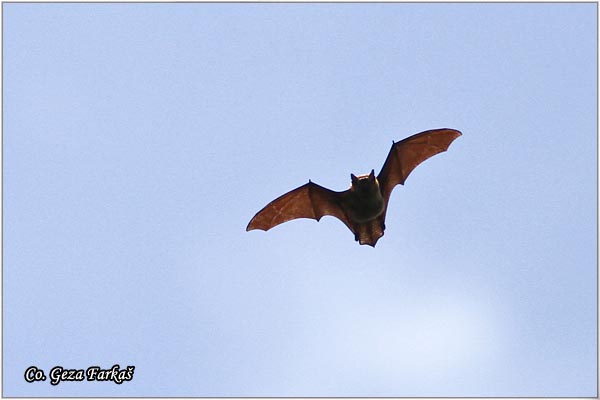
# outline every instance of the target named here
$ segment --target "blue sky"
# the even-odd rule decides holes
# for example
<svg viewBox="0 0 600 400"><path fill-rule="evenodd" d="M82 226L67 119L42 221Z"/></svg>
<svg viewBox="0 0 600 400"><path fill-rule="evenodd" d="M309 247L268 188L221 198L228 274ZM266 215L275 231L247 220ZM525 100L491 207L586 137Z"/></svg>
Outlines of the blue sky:
<svg viewBox="0 0 600 400"><path fill-rule="evenodd" d="M3 234L3 395L17 396L596 396L597 344L597 81L596 4L24 4L4 4L3 9ZM270 200L310 180L339 191L348 188L351 174L379 171L393 141L439 126L463 131L448 151L421 164L392 195L385 234L375 249L357 244L345 226L335 219L291 221L268 232L244 230L250 218ZM74 369L135 365L134 380L118 385L108 382L25 383L23 372L32 364L48 372L56 365Z"/></svg>

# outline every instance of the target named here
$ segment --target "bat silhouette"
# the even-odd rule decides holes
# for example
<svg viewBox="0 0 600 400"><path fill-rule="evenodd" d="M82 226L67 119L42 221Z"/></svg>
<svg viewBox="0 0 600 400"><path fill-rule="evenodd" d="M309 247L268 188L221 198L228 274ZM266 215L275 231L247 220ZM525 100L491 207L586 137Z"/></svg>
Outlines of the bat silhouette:
<svg viewBox="0 0 600 400"><path fill-rule="evenodd" d="M321 186L311 181L283 195L269 203L252 218L245 231L257 229L266 231L284 222L299 218L310 218L318 221L325 215L330 215L339 219L354 233L356 241L363 245L375 246L379 238L384 235L386 213L391 192L397 184L404 184L407 178L416 166L432 156L447 150L450 145L462 133L456 130L447 128L424 131L393 144L380 173L376 178L373 170L368 174L356 176L351 174L351 186L347 191L337 192Z"/></svg>

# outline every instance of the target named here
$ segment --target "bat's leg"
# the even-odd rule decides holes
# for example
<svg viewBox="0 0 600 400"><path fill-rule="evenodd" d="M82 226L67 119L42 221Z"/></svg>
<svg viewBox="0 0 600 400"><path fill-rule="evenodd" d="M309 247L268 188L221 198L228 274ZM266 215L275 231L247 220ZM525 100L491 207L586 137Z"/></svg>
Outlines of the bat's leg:
<svg viewBox="0 0 600 400"><path fill-rule="evenodd" d="M385 215L380 215L378 218L379 226L381 230L382 234L384 232L386 228L385 223Z"/></svg>

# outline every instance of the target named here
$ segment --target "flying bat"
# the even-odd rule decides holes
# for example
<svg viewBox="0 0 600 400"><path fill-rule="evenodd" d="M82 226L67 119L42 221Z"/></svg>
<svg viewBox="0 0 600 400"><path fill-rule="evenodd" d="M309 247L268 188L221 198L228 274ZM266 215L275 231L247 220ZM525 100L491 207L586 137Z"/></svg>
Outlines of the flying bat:
<svg viewBox="0 0 600 400"><path fill-rule="evenodd" d="M245 231L257 229L266 231L284 222L299 218L309 218L319 221L324 215L331 215L342 221L350 230L361 245L375 246L379 238L384 235L386 213L392 189L398 184L404 185L407 178L417 165L436 154L446 151L452 142L462 134L458 130L444 128L425 131L414 135L393 144L380 172L376 177L373 170L368 174L356 176L351 173L351 187L347 190L340 192L330 190L311 181L283 195L269 203L252 218Z"/></svg>

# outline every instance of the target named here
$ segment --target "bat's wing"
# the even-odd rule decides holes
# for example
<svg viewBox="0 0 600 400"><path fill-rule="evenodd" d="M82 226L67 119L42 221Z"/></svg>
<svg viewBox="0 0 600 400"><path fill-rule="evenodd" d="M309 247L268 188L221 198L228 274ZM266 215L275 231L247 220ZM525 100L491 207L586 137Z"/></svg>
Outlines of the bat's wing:
<svg viewBox="0 0 600 400"><path fill-rule="evenodd" d="M414 168L427 159L439 153L446 151L451 143L458 137L461 136L461 132L453 129L444 129L446 128L425 131L409 137L397 143L394 143L389 153L381 171L377 177L385 200L387 202L394 187L398 184L403 184Z"/></svg>
<svg viewBox="0 0 600 400"><path fill-rule="evenodd" d="M266 231L275 226L290 220L301 218L307 218L314 219L318 221L325 215L331 215L341 220L354 234L354 231L343 207L343 200L346 192L336 192L328 189L309 181L310 182L289 192L272 201L256 214L249 223L246 230L260 229Z"/></svg>

